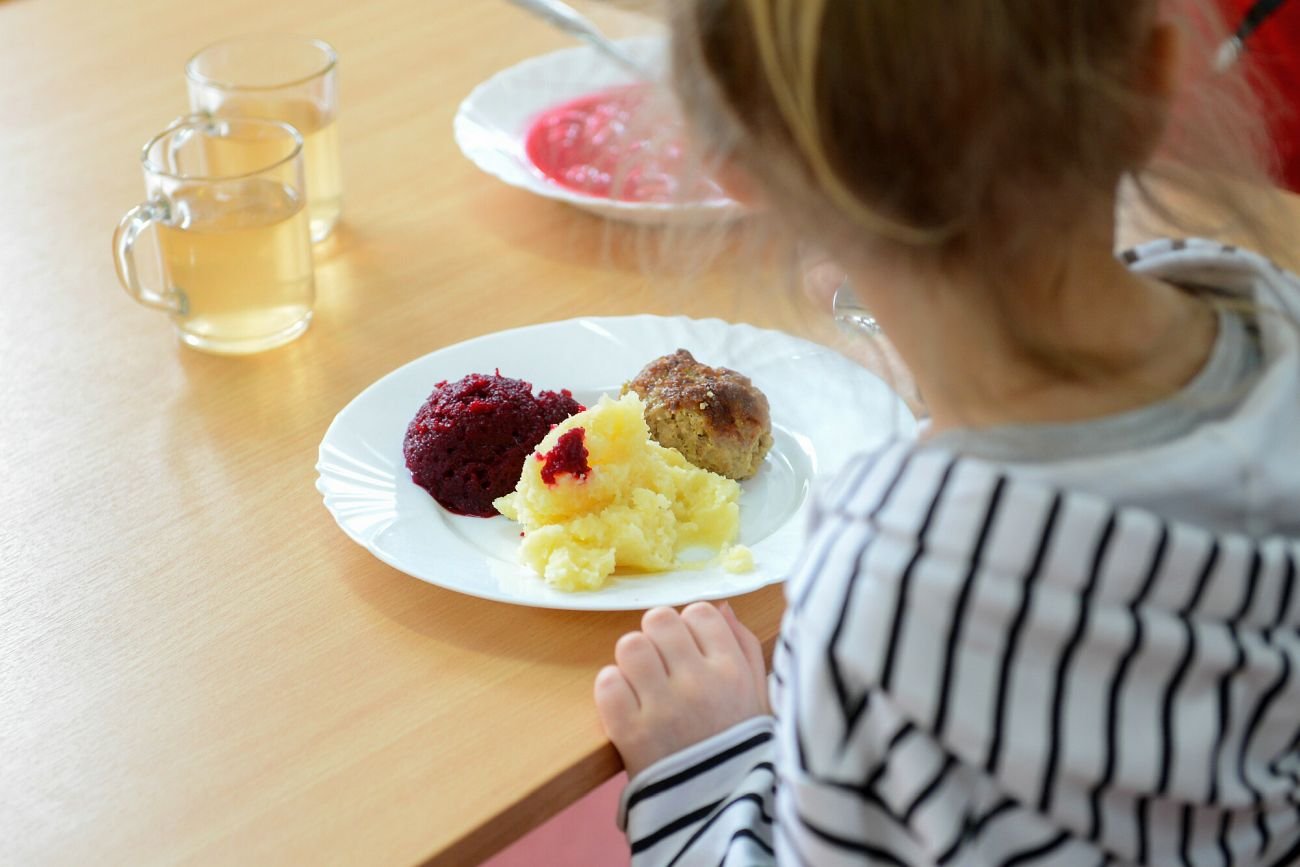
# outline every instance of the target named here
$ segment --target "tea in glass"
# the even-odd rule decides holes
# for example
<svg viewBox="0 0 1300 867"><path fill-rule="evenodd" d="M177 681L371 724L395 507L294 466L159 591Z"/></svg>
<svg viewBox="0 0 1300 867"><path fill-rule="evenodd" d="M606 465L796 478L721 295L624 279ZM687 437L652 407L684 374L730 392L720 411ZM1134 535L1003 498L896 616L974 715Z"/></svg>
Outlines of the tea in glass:
<svg viewBox="0 0 1300 867"><path fill-rule="evenodd" d="M128 212L114 239L119 275L125 287L138 301L170 312L184 344L212 352L238 354L265 350L292 340L307 328L312 314L314 285L308 210L304 193L301 135L287 124L251 118L221 119L197 117L183 120L146 144L143 161L149 200ZM149 224L155 226L164 284L159 290L142 286L136 272L133 247L137 237Z"/></svg>
<svg viewBox="0 0 1300 867"><path fill-rule="evenodd" d="M323 241L334 229L342 210L342 183L337 126L338 112L337 57L332 47L318 40L278 35L263 35L234 38L205 48L188 61L186 71L191 110L219 117L257 117L282 121L295 127L304 138L303 154L312 241Z"/></svg>

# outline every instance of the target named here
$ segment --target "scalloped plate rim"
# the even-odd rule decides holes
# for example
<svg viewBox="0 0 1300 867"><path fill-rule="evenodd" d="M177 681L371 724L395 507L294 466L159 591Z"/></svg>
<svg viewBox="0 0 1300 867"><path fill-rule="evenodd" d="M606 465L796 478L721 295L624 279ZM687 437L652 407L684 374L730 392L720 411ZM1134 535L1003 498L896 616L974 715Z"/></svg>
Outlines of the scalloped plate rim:
<svg viewBox="0 0 1300 867"><path fill-rule="evenodd" d="M549 588L522 566L513 569L536 582L536 595L522 596L484 587L470 587L454 579L441 580L412 572L410 565L367 537L374 533L363 533L335 509L353 496L337 491L328 449L347 454L336 442L350 415L419 366L433 364L433 359L463 351L475 344L491 340L511 340L552 329L595 327L610 335L621 328L635 329L637 323L704 335L710 331L725 337L739 336L749 340L774 337L852 370L855 375L874 382L877 390L888 395L895 424L902 426L887 436L905 435L915 429L915 421L901 399L878 377L828 347L776 330L760 328L747 323L732 323L715 317L696 319L690 317L640 314L628 316L583 316L524 325L472 337L423 354L389 371L358 392L333 418L318 447L315 485L329 514L347 537L385 564L413 578L455 592L491 601L548 609L573 610L640 610L660 604L682 605L692 601L716 600L740 595L783 581L800 545L787 552L789 562L777 568L758 568L753 572L731 577L739 586L704 587L685 596L666 599L652 591L656 580L692 574L681 570L640 577L615 585L625 588L645 581L652 589L650 601L600 599L610 588L582 593L566 593ZM778 533L789 536L789 526L803 518L809 506L808 495L773 533L753 546L758 557L765 542ZM413 485L400 458L400 448L392 482ZM818 484L828 473L827 468L815 469L807 483ZM379 527L387 528L403 516L395 510ZM833 467L838 468L850 455L843 453ZM398 443L405 430L405 422L395 436ZM714 363L737 364L732 359ZM789 548L789 540L783 538L780 542ZM486 564L489 555L479 554Z"/></svg>

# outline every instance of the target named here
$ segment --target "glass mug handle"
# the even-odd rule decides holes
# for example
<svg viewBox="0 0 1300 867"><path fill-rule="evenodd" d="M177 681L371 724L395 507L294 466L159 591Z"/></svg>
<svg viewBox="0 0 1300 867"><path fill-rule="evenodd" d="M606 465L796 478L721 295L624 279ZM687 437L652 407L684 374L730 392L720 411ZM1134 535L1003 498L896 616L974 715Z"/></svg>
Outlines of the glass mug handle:
<svg viewBox="0 0 1300 867"><path fill-rule="evenodd" d="M146 287L140 281L134 255L134 246L140 234L149 224L167 218L167 205L158 199L136 205L126 213L115 230L113 239L114 261L119 280L129 295L143 305L171 313L183 313L183 303L179 295Z"/></svg>

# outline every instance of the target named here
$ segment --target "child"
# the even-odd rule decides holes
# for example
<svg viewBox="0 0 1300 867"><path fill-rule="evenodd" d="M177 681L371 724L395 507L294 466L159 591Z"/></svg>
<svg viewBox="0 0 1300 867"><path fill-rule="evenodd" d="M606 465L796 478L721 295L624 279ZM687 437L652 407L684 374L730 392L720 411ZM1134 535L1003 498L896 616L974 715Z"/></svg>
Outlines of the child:
<svg viewBox="0 0 1300 867"><path fill-rule="evenodd" d="M788 609L772 664L770 708L760 645L724 605L651 610L595 680L597 711L632 775L621 809L636 864L1285 865L1300 863L1300 353L1300 282L1262 257L1212 241L1162 241L1114 256L1114 216L1120 182L1159 173L1180 190L1204 184L1230 213L1246 216L1221 170L1242 172L1219 128L1195 112L1232 81L1199 78L1210 59L1154 0L686 0L673 18L674 82L697 135L726 161L731 190L758 199L834 256L911 369L932 416L922 438L859 456L817 500L808 545L787 586ZM1207 142L1219 161L1170 162ZM1235 132L1250 132L1245 111L1232 118Z"/></svg>

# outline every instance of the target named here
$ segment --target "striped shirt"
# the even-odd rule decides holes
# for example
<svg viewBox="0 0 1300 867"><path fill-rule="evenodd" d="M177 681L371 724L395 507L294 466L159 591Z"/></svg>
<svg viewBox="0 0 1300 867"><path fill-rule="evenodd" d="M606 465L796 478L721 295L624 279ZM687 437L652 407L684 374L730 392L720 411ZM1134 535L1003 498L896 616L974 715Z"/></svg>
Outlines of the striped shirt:
<svg viewBox="0 0 1300 867"><path fill-rule="evenodd" d="M1292 534L1300 518L1300 339L1281 317L1260 317L1265 367L1239 412L1224 420L1226 441L1253 444L1257 433L1232 426L1264 425L1290 447L1252 455L1257 483L1246 496L1247 521L1222 524L1167 516L1148 504L1061 486L1002 464L900 441L853 460L815 503L810 539L787 587L788 604L770 678L775 716L755 718L655 764L630 781L619 812L637 865L1052 865L1286 865L1300 863L1300 543ZM1174 257L1168 266L1237 291L1242 279L1260 304L1297 316L1300 283L1253 255L1198 241L1152 244L1125 258ZM1242 492L1225 489L1213 468L1239 455L1201 454L1182 474L1208 480L1199 497L1228 497L1238 518Z"/></svg>

